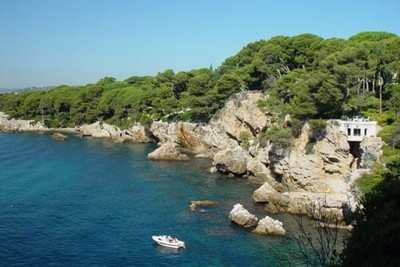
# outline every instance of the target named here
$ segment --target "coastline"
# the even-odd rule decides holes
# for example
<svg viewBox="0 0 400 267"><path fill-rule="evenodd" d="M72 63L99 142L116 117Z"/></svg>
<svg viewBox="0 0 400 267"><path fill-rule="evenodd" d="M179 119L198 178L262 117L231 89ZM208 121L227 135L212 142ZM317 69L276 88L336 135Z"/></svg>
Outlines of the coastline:
<svg viewBox="0 0 400 267"><path fill-rule="evenodd" d="M266 96L260 92L244 92L238 94L228 102L208 124L201 124L185 122L166 122L156 121L147 127L137 124L128 129L122 130L115 126L101 122L69 128L47 128L40 122L25 120L8 119L7 115L0 111L0 132L60 132L78 135L82 137L89 136L96 138L106 138L119 143L127 142L134 143L156 143L161 147L152 153L158 154L150 159L157 160L182 160L182 152L189 152L198 157L206 157L212 160L210 171L217 172L230 176L240 177L261 186L253 193L253 202L263 204L268 214L285 213L306 215L310 216L310 208L317 203L325 202L323 207L339 219L343 221L347 209L354 210L357 205L357 201L352 191L352 185L356 177L361 173L354 163L356 159L351 155L347 137L333 122L327 124L325 136L315 144L311 153L306 149L311 133L310 127L306 124L303 128L299 137L293 141L288 148L276 148L272 143L262 146L259 141L262 130L275 124L272 116L261 111L257 105L258 100ZM248 132L248 140L242 141L243 132Z"/></svg>

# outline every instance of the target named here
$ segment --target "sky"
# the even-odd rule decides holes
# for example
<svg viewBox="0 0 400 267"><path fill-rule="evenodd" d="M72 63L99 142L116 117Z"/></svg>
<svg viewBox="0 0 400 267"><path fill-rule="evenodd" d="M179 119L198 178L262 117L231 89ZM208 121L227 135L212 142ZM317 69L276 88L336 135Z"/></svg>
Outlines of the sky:
<svg viewBox="0 0 400 267"><path fill-rule="evenodd" d="M0 0L0 88L17 89L35 86L82 85L96 82L106 76L122 80L135 76L155 75L168 69L178 72L213 66L218 67L227 58L236 54L249 43L262 39L267 40L278 35L293 36L305 33L312 33L325 39L335 37L346 39L357 33L365 31L384 31L400 35L400 0L225 0Z"/></svg>

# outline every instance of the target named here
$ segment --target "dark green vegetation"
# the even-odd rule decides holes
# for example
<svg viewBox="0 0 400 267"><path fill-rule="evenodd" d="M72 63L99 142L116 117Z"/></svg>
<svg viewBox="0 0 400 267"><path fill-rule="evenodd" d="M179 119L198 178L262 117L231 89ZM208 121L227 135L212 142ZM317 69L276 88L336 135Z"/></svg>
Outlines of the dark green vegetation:
<svg viewBox="0 0 400 267"><path fill-rule="evenodd" d="M14 117L41 120L43 116L48 126L57 127L72 126L99 120L127 128L135 122L145 123L154 120L173 120L208 121L232 94L242 90L260 90L268 92L271 97L259 105L278 115L291 114L293 118L300 120L337 118L343 115L361 114L377 117L381 111L390 111L385 120L390 124L399 114L400 87L398 86L400 65L400 38L393 34L381 32L364 32L356 35L346 40L335 38L325 40L312 34L304 34L293 37L278 36L267 40L262 40L248 44L236 55L226 59L218 69L206 68L176 73L171 70L167 70L152 77L131 77L123 81L117 81L113 78L105 77L96 83L83 86L70 86L62 85L50 91L39 91L0 95L0 109Z"/></svg>
<svg viewBox="0 0 400 267"><path fill-rule="evenodd" d="M387 170L382 173L383 181L376 186L368 193L365 196L361 203L363 208L357 209L353 216L355 221L355 225L351 235L345 244L345 248L342 252L340 266L400 266L400 168L400 158L391 161L386 164Z"/></svg>

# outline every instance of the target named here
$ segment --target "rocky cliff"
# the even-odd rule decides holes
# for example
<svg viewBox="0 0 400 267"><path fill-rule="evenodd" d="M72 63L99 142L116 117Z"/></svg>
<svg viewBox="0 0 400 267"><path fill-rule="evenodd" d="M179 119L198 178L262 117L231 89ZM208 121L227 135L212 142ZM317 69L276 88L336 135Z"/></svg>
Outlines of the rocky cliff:
<svg viewBox="0 0 400 267"><path fill-rule="evenodd" d="M28 120L10 119L7 115L2 112L0 112L0 132L14 132L35 131L45 131L47 128L40 122L35 122L32 120Z"/></svg>
<svg viewBox="0 0 400 267"><path fill-rule="evenodd" d="M343 207L353 208L355 204L351 193L349 179L357 168L357 164L350 151L346 136L340 132L339 127L333 122L328 122L323 136L316 140L312 140L312 131L309 125L305 124L299 137L295 139L289 147L279 148L270 143L261 147L259 140L262 133L276 123L274 117L269 113L262 112L257 105L258 100L268 97L261 92L247 91L234 95L226 104L211 120L208 124L202 124L183 122L154 122L147 128L137 125L125 130L100 122L79 127L73 130L82 136L88 136L108 138L118 142L158 142L161 148L148 157L154 159L172 159L171 157L187 160L187 156L182 156L181 151L187 151L199 157L207 157L213 160L213 169L224 174L244 177L255 183L262 185L254 194L254 202L264 203L267 211L271 213L282 212L288 212L298 214L307 214L310 207L317 201L323 201L327 209L335 210L337 214L343 214ZM0 131L20 131L47 130L44 126L33 121L9 120L5 114L0 113ZM360 146L361 150L366 151L365 155L379 155L381 140L368 139ZM370 164L371 157L362 158L363 165Z"/></svg>
<svg viewBox="0 0 400 267"><path fill-rule="evenodd" d="M179 122L172 123L158 122L153 123L149 130L154 137L161 143L172 141L189 151L195 154L212 158L214 169L219 172L229 175L242 176L263 186L254 193L254 202L265 203L265 208L269 213L286 212L297 214L310 214L310 210L316 202L323 202L326 209L331 211L338 218L343 219L343 208L354 208L355 204L347 177L357 166L355 160L351 154L346 135L341 132L334 121L328 122L323 136L317 140L311 140L312 132L309 125L305 124L299 137L295 139L288 148L276 148L272 143L263 148L259 142L260 134L274 124L274 118L260 110L257 105L258 100L267 97L259 92L242 92L232 97L226 104L212 119L209 124L198 124ZM376 150L377 146L369 144L367 148ZM247 140L242 140L245 134Z"/></svg>

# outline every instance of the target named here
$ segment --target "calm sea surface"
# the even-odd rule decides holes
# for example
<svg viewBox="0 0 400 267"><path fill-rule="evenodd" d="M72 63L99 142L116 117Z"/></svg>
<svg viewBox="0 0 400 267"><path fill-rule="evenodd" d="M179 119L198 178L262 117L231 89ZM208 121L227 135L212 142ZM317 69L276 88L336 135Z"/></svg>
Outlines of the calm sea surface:
<svg viewBox="0 0 400 267"><path fill-rule="evenodd" d="M211 164L209 160L194 159L189 162L153 162L146 159L147 154L155 149L156 145L128 144L117 144L106 140L77 138L73 136L66 142L57 142L46 134L0 134L0 266L294 266L298 257L296 245L291 237L298 229L289 215L274 216L282 221L289 235L285 237L260 236L236 226L230 222L228 215L234 204L239 203L260 218L265 216L262 206L253 204L251 197L257 187L241 179L227 177L216 174L209 174L205 171ZM179 251L158 246L151 240L151 236L160 234L173 235L186 242L187 249ZM218 201L219 205L191 212L188 207L191 200L209 200Z"/></svg>

